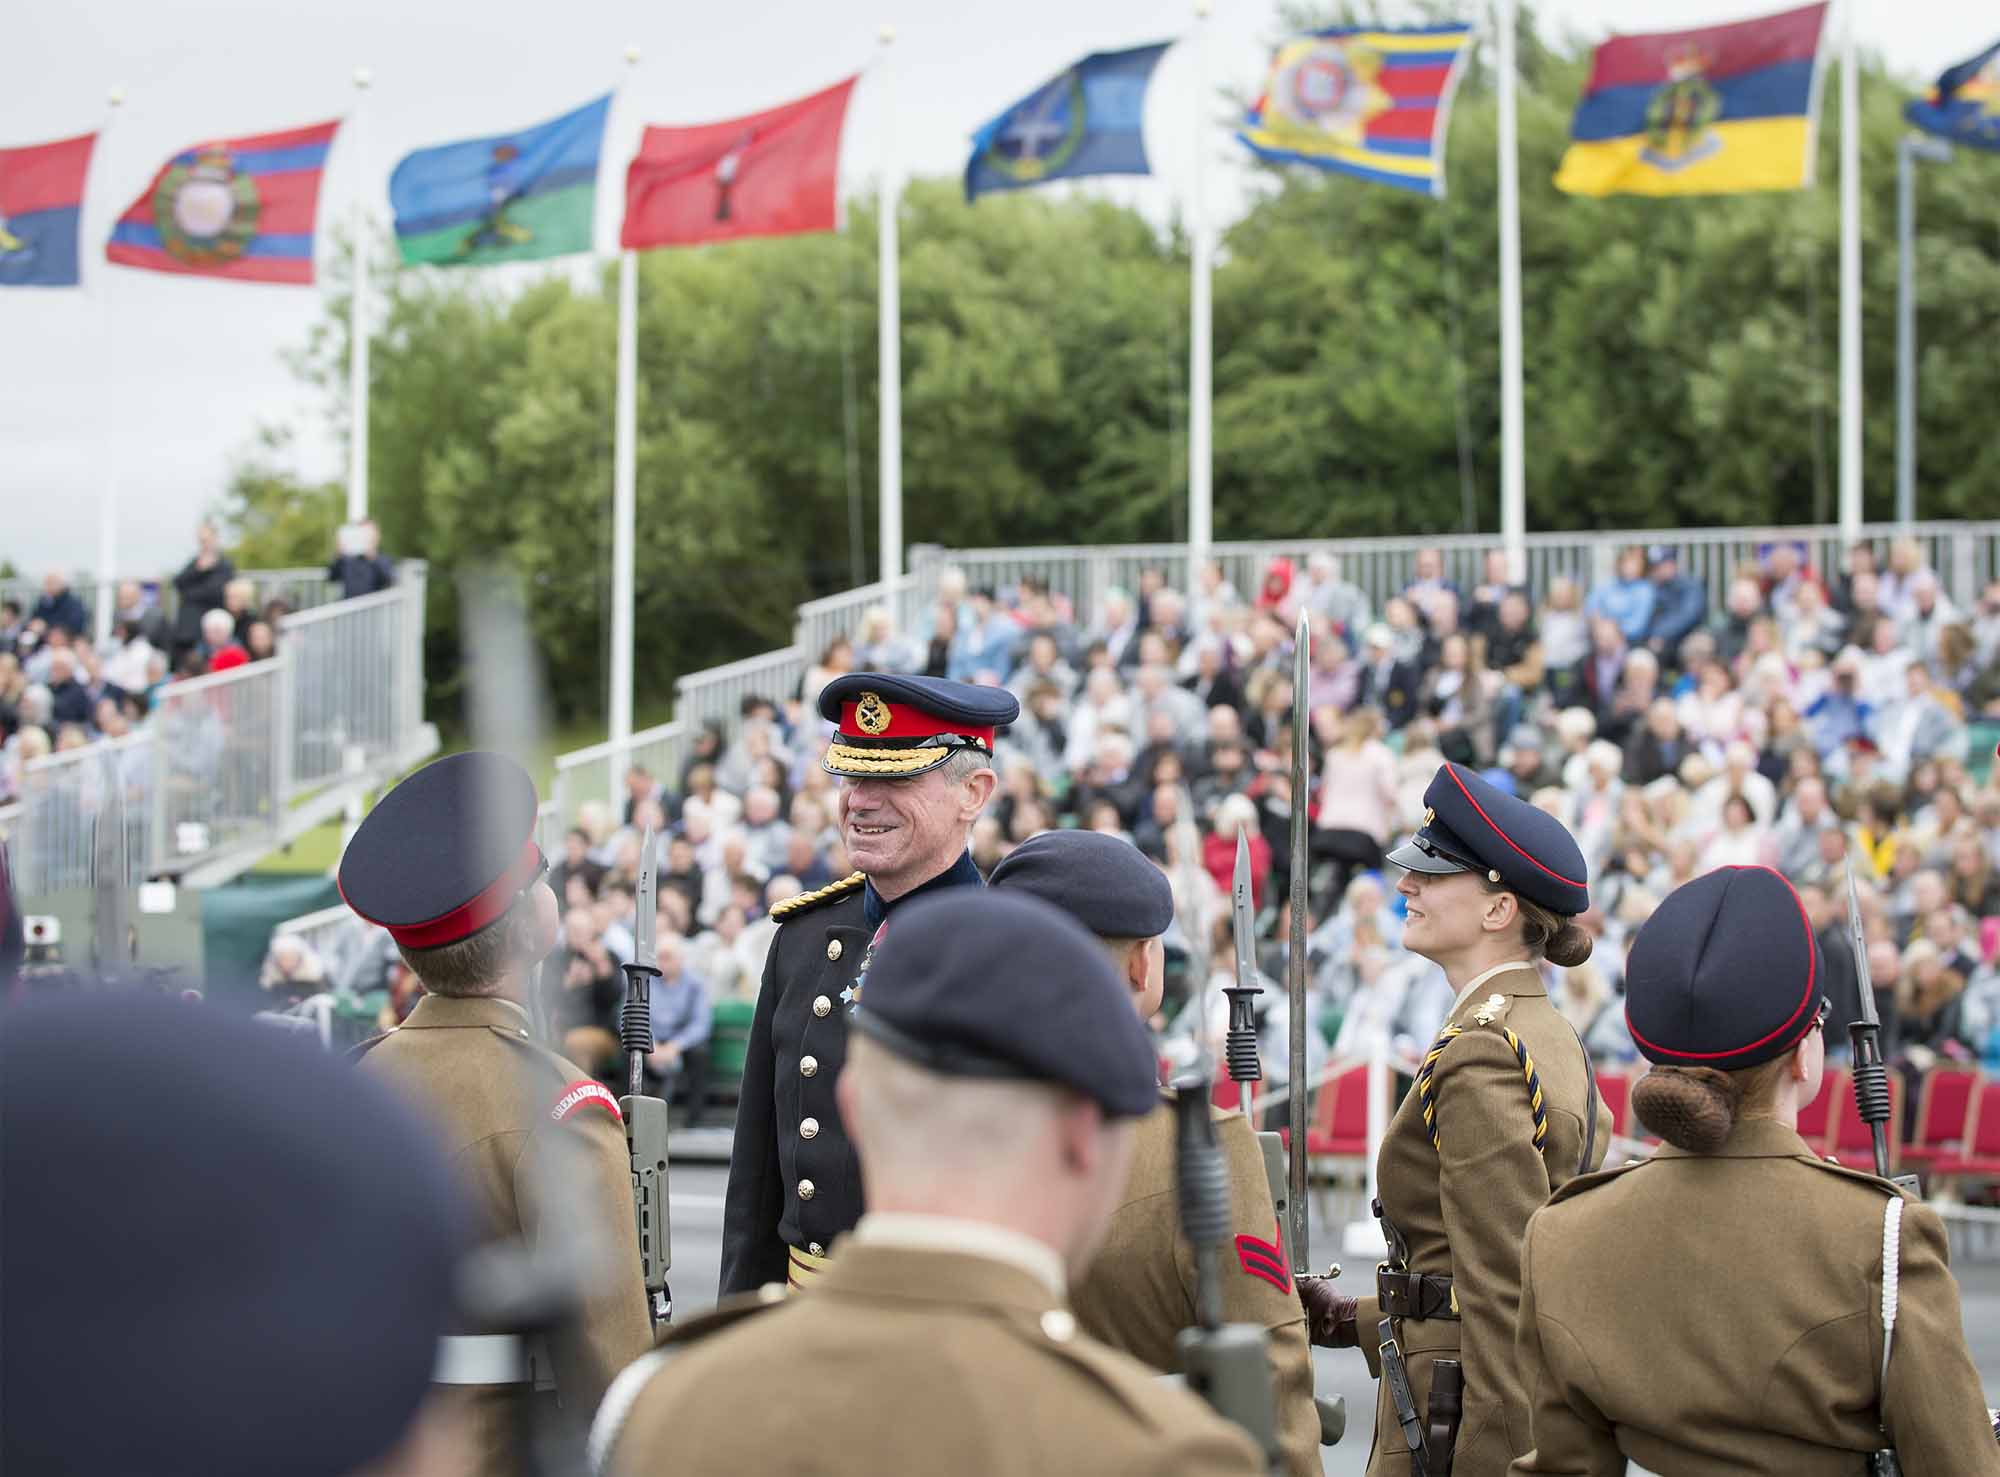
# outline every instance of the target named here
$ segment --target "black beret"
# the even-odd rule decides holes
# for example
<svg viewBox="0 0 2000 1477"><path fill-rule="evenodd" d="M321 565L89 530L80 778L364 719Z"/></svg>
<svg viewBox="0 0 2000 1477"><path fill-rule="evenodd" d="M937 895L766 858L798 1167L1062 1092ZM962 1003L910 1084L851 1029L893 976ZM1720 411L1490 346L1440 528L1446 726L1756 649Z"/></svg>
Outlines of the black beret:
<svg viewBox="0 0 2000 1477"><path fill-rule="evenodd" d="M499 919L547 865L533 838L538 806L534 782L517 762L500 753L472 751L441 758L405 778L374 807L350 841L336 875L342 899L362 918L386 928L399 943L414 948L435 948L462 940Z"/></svg>
<svg viewBox="0 0 2000 1477"><path fill-rule="evenodd" d="M1393 850L1386 859L1407 870L1436 875L1473 870L1559 915L1573 916L1589 909L1586 865L1576 842L1564 825L1528 802L1508 795L1463 765L1448 762L1441 766L1425 792L1425 820L1410 840Z"/></svg>
<svg viewBox="0 0 2000 1477"><path fill-rule="evenodd" d="M1019 891L955 887L899 907L870 964L863 1002L852 1013L854 1027L902 1057L945 1076L1025 1079L1063 1086L1097 1101L1109 1116L1138 1117L1159 1104L1155 1053L1124 982L1117 975L1103 946L1066 913Z"/></svg>
<svg viewBox="0 0 2000 1477"><path fill-rule="evenodd" d="M1172 889L1161 869L1124 838L1093 831L1065 830L1042 832L1021 843L998 863L988 878L989 886L1029 893L1064 910L1092 932L1106 939L1149 939L1164 933L1174 918Z"/></svg>
<svg viewBox="0 0 2000 1477"><path fill-rule="evenodd" d="M1019 702L1008 690L936 678L856 671L835 678L821 690L818 705L821 717L838 725L838 734L821 762L828 772L847 777L911 777L939 766L961 748L975 747L992 754L996 730L1018 720Z"/></svg>
<svg viewBox="0 0 2000 1477"><path fill-rule="evenodd" d="M1734 1071L1756 1066L1791 1050L1817 1023L1827 987L1811 923L1796 892L1778 872L1762 866L1731 866L1706 873L1671 892L1637 933L1626 964L1627 1022L1636 1047L1653 1063Z"/></svg>
<svg viewBox="0 0 2000 1477"><path fill-rule="evenodd" d="M262 1474L329 1477L362 1469L392 1449L414 1419L450 1322L452 1277L471 1225L429 1131L386 1088L293 1036L180 999L91 992L39 998L0 1016L0 1178L6 1194L0 1282L6 1289L6 1408L0 1470L19 1472Z"/></svg>

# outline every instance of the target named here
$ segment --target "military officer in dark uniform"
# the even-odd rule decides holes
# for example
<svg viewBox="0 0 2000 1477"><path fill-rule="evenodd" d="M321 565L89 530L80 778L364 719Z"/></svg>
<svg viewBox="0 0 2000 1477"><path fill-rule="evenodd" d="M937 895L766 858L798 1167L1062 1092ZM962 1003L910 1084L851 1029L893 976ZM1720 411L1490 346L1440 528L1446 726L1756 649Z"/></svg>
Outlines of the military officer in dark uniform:
<svg viewBox="0 0 2000 1477"><path fill-rule="evenodd" d="M836 1091L865 1179L868 1210L819 1274L793 1298L768 1285L684 1326L617 1380L598 1415L590 1442L598 1472L633 1477L662 1473L950 1474L954 1477L1041 1477L1054 1473L1255 1474L1264 1464L1248 1435L1142 1364L1083 1333L1064 1293L1096 1251L1129 1174L1137 1124L1159 1101L1151 1045L1099 944L1066 915L1023 894L953 888L912 902L883 942L852 1020L854 1038Z"/></svg>
<svg viewBox="0 0 2000 1477"><path fill-rule="evenodd" d="M1627 959L1627 1014L1634 1042L1654 1066L1632 1092L1635 1114L1667 1143L1649 1159L1570 1181L1530 1220L1523 1248L1517 1355L1532 1411L1533 1450L1512 1465L1513 1474L1618 1474L1632 1461L1658 1472L1776 1477L1871 1472L1866 1454L1893 1445L1905 1473L1997 1477L2000 1453L1965 1339L1941 1221L1914 1196L1871 1174L1817 1158L1795 1130L1799 1110L1819 1094L1824 1065L1825 971L1809 918L1787 881L1764 867L1722 867L1669 895L1640 932ZM1893 1244L1898 1272L1893 1334L1884 1339L1885 1246Z"/></svg>
<svg viewBox="0 0 2000 1477"><path fill-rule="evenodd" d="M996 787L992 758L996 731L1018 717L1018 701L1007 691L930 678L852 672L830 682L819 696L820 713L839 728L821 763L841 778L840 819L844 847L856 871L838 883L788 900L771 911L779 926L769 951L747 1048L724 1210L720 1288L724 1296L774 1282L803 1283L821 1271L834 1240L856 1224L863 1205L860 1174L834 1099L833 1085L845 1060L849 1009L860 996L870 953L893 926L892 914L910 899L938 889L982 883L967 850L970 828Z"/></svg>
<svg viewBox="0 0 2000 1477"><path fill-rule="evenodd" d="M1458 997L1385 1135L1377 1162L1378 1206L1390 1252L1370 1296L1340 1297L1329 1279L1299 1278L1314 1343L1361 1347L1373 1373L1383 1374L1377 1358L1392 1360L1391 1375L1380 1382L1370 1477L1402 1477L1413 1469L1412 1441L1424 1445L1430 1472L1449 1467L1456 1477L1502 1477L1511 1461L1528 1450L1528 1395L1512 1352L1523 1232L1552 1189L1601 1164L1610 1139L1610 1116L1598 1097L1586 1052L1545 992L1539 962L1573 965L1588 957L1591 940L1570 920L1588 907L1585 864L1575 841L1560 823L1453 762L1445 764L1427 788L1424 824L1387 859L1406 870L1398 889L1408 903L1404 946L1442 966ZM1409 1408L1404 1406L1396 1364L1407 1377Z"/></svg>
<svg viewBox="0 0 2000 1477"><path fill-rule="evenodd" d="M1179 1369L1174 1340L1197 1321L1194 1253L1180 1231L1176 1195L1176 1118L1170 1102L1162 1102L1140 1121L1133 1170L1099 1255L1071 1296L1082 1329L1165 1373ZM1028 893L1064 910L1098 936L1126 987L1141 1022L1159 1010L1164 986L1164 933L1174 918L1173 896L1165 875L1130 842L1098 832L1066 830L1032 836L1002 859L988 879L992 889ZM1319 1427L1305 1319L1282 1248L1273 1196L1250 1121L1240 1113L1216 1111L1217 1140L1228 1168L1235 1235L1223 1267L1224 1319L1267 1328L1285 1470L1300 1477L1320 1474Z"/></svg>
<svg viewBox="0 0 2000 1477"><path fill-rule="evenodd" d="M618 1100L588 1073L536 1040L527 1004L533 971L554 945L557 913L544 858L533 840L537 803L533 782L515 761L496 753L468 752L438 760L402 780L366 817L341 860L337 885L358 915L387 929L427 992L402 1026L357 1048L361 1069L402 1089L436 1126L469 1194L483 1239L541 1243L561 1236L566 1216L587 1216L605 1251L601 1283L556 1345L532 1349L524 1363L515 1340L462 1327L444 1341L435 1378L472 1424L480 1473L510 1472L518 1468L516 1417L524 1383L553 1389L565 1413L587 1420L613 1375L653 1342L638 1247L629 1158Z"/></svg>

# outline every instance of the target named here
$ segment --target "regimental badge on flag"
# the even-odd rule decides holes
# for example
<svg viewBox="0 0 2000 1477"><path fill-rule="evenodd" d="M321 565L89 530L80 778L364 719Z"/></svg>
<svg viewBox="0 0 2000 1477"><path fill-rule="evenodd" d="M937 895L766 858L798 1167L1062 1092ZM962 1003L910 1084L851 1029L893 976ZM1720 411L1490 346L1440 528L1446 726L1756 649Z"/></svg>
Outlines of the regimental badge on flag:
<svg viewBox="0 0 2000 1477"><path fill-rule="evenodd" d="M1088 55L1003 111L976 132L964 178L968 202L983 193L1019 189L1058 179L1117 174L1145 175L1151 173L1143 138L1144 102L1154 68L1170 43L1163 42L1129 49Z"/></svg>
<svg viewBox="0 0 2000 1477"><path fill-rule="evenodd" d="M90 134L50 143L0 149L0 287L36 286L75 287L80 281L78 239L81 203L96 135Z"/></svg>
<svg viewBox="0 0 2000 1477"><path fill-rule="evenodd" d="M1469 46L1470 27L1460 23L1406 30L1330 29L1288 41L1277 50L1264 88L1248 113L1239 139L1262 159L1301 163L1435 196L1444 194L1443 151L1450 106Z"/></svg>
<svg viewBox="0 0 2000 1477"><path fill-rule="evenodd" d="M840 141L847 106L857 78L851 77L814 95L755 115L691 127L648 127L628 170L626 210L621 245L635 249L834 230L838 223L837 177Z"/></svg>
<svg viewBox="0 0 2000 1477"><path fill-rule="evenodd" d="M2000 151L2000 41L1975 57L1941 73L1928 97L1911 101L1904 110L1907 120L1924 131L1977 148Z"/></svg>
<svg viewBox="0 0 2000 1477"><path fill-rule="evenodd" d="M390 192L401 259L407 264L472 265L546 258L592 250L597 174L610 99L608 95L569 113L519 132L419 149L402 158L391 175Z"/></svg>
<svg viewBox="0 0 2000 1477"><path fill-rule="evenodd" d="M1573 119L1572 140L1555 177L1556 187L1570 194L1698 195L1806 188L1812 181L1818 94L1818 54L1828 5L1821 3L1766 17L1698 30L1614 38L1596 48L1584 94Z"/></svg>
<svg viewBox="0 0 2000 1477"><path fill-rule="evenodd" d="M106 252L109 261L152 270L246 281L310 285L313 281L317 201L328 154L339 120L289 131L204 143L173 156L114 226Z"/></svg>

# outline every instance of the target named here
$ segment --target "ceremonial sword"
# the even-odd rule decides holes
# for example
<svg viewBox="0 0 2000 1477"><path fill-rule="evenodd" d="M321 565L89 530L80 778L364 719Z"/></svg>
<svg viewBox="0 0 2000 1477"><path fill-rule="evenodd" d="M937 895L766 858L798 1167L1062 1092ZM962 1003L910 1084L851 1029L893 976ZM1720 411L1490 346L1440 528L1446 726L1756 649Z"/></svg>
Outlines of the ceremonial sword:
<svg viewBox="0 0 2000 1477"><path fill-rule="evenodd" d="M1308 614L1301 610L1295 633L1290 832L1290 946L1288 964L1289 1009L1288 1082L1291 1235L1290 1242L1292 1268L1295 1275L1310 1271L1307 1189L1306 967L1308 886L1307 839L1309 762L1309 659L1311 638Z"/></svg>

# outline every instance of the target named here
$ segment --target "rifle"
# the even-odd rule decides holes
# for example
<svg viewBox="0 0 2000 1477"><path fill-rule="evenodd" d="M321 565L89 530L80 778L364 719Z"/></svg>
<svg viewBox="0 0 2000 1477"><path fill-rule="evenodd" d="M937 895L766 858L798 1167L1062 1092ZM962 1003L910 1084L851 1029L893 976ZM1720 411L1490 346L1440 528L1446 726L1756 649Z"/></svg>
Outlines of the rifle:
<svg viewBox="0 0 2000 1477"><path fill-rule="evenodd" d="M1206 1049L1193 1068L1173 1081L1177 1122L1177 1185L1182 1229L1195 1254L1197 1323L1178 1334L1177 1351L1188 1386L1222 1416L1246 1430L1273 1466L1279 1459L1275 1396L1267 1350L1268 1332L1256 1323L1224 1324L1218 1248L1228 1241L1232 1230L1228 1170L1217 1142L1210 1102L1213 1073Z"/></svg>
<svg viewBox="0 0 2000 1477"><path fill-rule="evenodd" d="M1868 951L1850 851L1846 877L1850 945L1855 959L1859 1017L1848 1025L1853 1060L1852 1079L1858 1115L1871 1129L1876 1174L1916 1193L1920 1182L1915 1175L1891 1176L1888 1125L1893 1105L1880 1043L1880 1023L1868 960Z"/></svg>
<svg viewBox="0 0 2000 1477"><path fill-rule="evenodd" d="M635 905L634 958L623 966L628 988L620 1016L620 1043L627 1056L627 1094L620 1099L629 1154L644 1285L648 1295L648 1314L656 1331L671 1320L672 1303L666 1275L671 1263L668 1203L669 1115L666 1101L645 1092L644 1073L646 1058L655 1047L650 1010L650 984L662 975L657 964L657 860L652 827L644 831Z"/></svg>
<svg viewBox="0 0 2000 1477"><path fill-rule="evenodd" d="M1295 633L1290 832L1290 946L1288 962L1289 1025L1288 1065L1290 1248L1293 1275L1307 1274L1310 1266L1307 1187L1307 1125L1306 974L1308 886L1307 843L1310 723L1309 686L1310 627L1307 612L1301 611Z"/></svg>

